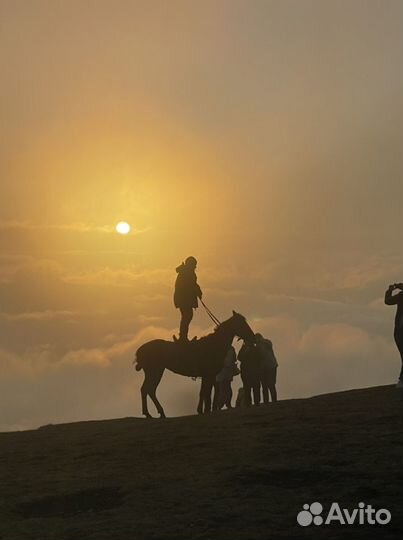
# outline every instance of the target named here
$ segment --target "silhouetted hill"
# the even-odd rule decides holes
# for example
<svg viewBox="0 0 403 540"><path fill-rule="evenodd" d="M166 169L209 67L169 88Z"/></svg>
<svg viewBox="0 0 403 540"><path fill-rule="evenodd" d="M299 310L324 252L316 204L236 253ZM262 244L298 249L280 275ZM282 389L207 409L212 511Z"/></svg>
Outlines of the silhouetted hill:
<svg viewBox="0 0 403 540"><path fill-rule="evenodd" d="M0 538L4 540L124 540L263 539L382 539L403 537L402 501L403 489L403 440L402 403L394 387L379 387L320 396L309 399L282 401L277 404L244 410L237 410L201 417L187 417L162 420L125 419L50 426L34 431L0 434ZM338 524L306 527L297 526L296 517L303 504L317 501L325 505L335 501L346 507L356 508L360 501L392 511L392 522L386 526L342 526Z"/></svg>

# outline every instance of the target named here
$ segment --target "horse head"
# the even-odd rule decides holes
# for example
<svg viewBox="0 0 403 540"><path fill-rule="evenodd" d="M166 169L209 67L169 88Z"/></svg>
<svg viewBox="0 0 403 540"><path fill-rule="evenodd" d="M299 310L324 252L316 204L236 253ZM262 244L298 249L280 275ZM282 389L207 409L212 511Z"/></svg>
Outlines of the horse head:
<svg viewBox="0 0 403 540"><path fill-rule="evenodd" d="M233 311L233 315L230 320L233 326L233 330L235 335L239 338L249 343L255 343L256 339L253 331L247 322L245 317L237 312Z"/></svg>

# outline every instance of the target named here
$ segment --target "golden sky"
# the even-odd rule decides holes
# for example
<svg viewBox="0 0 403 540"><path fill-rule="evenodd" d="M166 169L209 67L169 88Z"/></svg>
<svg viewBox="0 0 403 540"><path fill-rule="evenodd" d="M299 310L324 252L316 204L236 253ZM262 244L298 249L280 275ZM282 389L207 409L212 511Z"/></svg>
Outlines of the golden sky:
<svg viewBox="0 0 403 540"><path fill-rule="evenodd" d="M393 310L383 307L381 300L387 283L402 280L403 108L403 6L399 0L339 2L328 0L179 1L69 0L0 0L0 191L0 289L2 430L26 428L53 422L140 414L138 390L142 375L131 372L131 362L138 344L154 336L171 337L179 321L171 299L176 266L189 255L197 256L199 280L209 305L223 320L236 308L273 341L280 363L280 396L296 397L346 388L393 382L398 372L398 358L391 339ZM195 408L198 383L166 374L160 392L168 414L190 414ZM192 330L199 335L212 329L204 312L197 311ZM133 226L130 236L118 236L113 227L122 219Z"/></svg>

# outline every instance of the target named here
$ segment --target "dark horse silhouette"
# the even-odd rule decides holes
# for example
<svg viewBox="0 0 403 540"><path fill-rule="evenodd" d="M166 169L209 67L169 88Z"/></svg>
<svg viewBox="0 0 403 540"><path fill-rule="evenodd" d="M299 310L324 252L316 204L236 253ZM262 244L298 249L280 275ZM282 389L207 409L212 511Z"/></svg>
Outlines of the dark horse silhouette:
<svg viewBox="0 0 403 540"><path fill-rule="evenodd" d="M236 336L248 342L254 342L255 338L254 333L243 316L233 311L232 317L219 325L214 332L200 339L185 343L177 343L158 339L146 343L139 348L136 353L136 371L144 370L145 378L141 388L142 412L146 417L151 417L147 405L147 395L151 398L161 418L165 417L164 411L156 396L156 390L160 382L165 369L181 375L195 377L202 377L204 381L206 400L211 399L211 390L216 376L222 368L226 354Z"/></svg>

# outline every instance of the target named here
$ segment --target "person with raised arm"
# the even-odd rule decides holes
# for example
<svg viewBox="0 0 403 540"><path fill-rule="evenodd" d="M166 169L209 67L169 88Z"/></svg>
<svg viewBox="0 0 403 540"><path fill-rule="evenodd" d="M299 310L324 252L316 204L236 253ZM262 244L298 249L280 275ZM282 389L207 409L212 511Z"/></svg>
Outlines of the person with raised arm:
<svg viewBox="0 0 403 540"><path fill-rule="evenodd" d="M394 336L395 341L401 357L402 366L399 378L397 385L398 388L403 388L403 283L396 283L390 285L387 290L385 294L385 305L396 305L397 307L395 319ZM399 293L393 294L395 290L399 290Z"/></svg>

